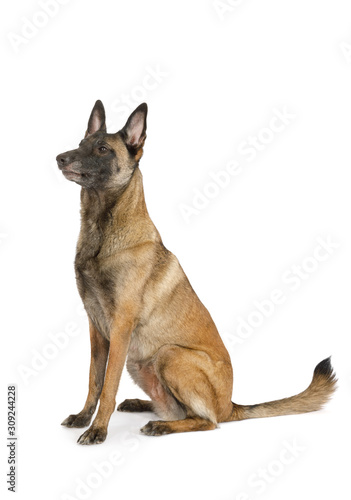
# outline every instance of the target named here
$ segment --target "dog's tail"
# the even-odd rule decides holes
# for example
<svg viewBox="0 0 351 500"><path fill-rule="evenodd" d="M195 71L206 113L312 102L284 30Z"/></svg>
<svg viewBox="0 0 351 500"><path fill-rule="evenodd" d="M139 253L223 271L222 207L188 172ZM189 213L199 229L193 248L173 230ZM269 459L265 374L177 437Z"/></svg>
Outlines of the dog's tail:
<svg viewBox="0 0 351 500"><path fill-rule="evenodd" d="M306 390L297 395L284 399L253 405L238 405L234 403L232 413L228 421L234 421L255 418L279 416L305 413L320 410L323 406L329 400L336 389L337 380L330 361L330 357L318 363L314 371L312 382Z"/></svg>

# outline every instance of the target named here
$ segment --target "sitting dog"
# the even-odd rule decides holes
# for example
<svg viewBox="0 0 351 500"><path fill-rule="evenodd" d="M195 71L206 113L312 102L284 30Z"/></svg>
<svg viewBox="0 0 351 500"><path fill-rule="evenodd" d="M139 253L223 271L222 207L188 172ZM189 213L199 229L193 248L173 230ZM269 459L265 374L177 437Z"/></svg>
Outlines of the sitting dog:
<svg viewBox="0 0 351 500"><path fill-rule="evenodd" d="M303 392L287 399L253 405L239 405L232 402L233 374L230 358L210 314L195 293L177 259L163 244L160 235L150 218L145 204L142 177L139 167L146 135L147 104L141 104L130 116L125 125L119 132L111 134L106 131L104 106L98 100L91 113L85 137L76 149L57 156L58 167L66 178L81 185L81 227L75 259L75 270L78 289L88 315L91 345L91 359L88 396L81 412L66 418L62 424L68 427L84 427L89 425L100 399L98 412L92 424L77 441L81 444L101 443L106 439L109 420L115 408L116 395L123 367L127 359L127 371L151 400L127 399L117 407L119 411L130 412L154 411L162 420L148 422L141 430L143 434L155 436L171 433L215 429L218 423L253 418L303 413L319 410L335 390L336 380L329 358L316 365L311 385Z"/></svg>

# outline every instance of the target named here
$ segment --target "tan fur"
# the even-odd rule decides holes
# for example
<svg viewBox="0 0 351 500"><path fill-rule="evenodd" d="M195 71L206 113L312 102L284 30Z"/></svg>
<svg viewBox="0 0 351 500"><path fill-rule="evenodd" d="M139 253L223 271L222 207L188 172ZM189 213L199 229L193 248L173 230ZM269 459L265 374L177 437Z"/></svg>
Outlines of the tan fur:
<svg viewBox="0 0 351 500"><path fill-rule="evenodd" d="M67 418L63 425L74 426L88 425L100 396L100 406L93 424L78 440L83 444L100 443L106 438L109 419L115 407L115 399L123 366L127 359L127 368L132 378L150 397L151 401L127 400L117 408L121 411L154 411L165 421L150 421L141 431L149 435L159 435L167 433L215 429L218 422L305 412L317 410L327 401L335 388L335 377L327 368L317 370L309 388L301 394L284 400L250 406L242 406L232 403L233 374L230 358L210 314L195 293L175 256L164 247L160 235L150 219L145 204L141 172L138 167L131 169L131 160L120 136L107 135L106 140L115 151L118 158L120 186L99 191L82 190L81 230L77 246L76 269L78 287L90 320L92 356L88 399L81 413ZM142 154L143 141L133 160L138 161ZM108 349L109 357L105 373Z"/></svg>
<svg viewBox="0 0 351 500"><path fill-rule="evenodd" d="M331 369L328 373L319 373L317 366L310 386L305 390L299 394L285 399L264 403L257 405L237 405L233 403L233 410L229 420L241 420L251 418L272 417L282 415L291 415L305 413L320 410L329 400L336 388L336 379Z"/></svg>

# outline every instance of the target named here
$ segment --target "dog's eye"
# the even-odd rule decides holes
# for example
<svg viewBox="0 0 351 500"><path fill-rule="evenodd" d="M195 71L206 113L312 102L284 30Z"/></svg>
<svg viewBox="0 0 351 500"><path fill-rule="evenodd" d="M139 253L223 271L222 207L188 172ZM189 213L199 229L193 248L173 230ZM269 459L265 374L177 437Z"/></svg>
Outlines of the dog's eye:
<svg viewBox="0 0 351 500"><path fill-rule="evenodd" d="M101 146L98 148L99 152L104 153L106 153L108 150L109 149L104 146Z"/></svg>

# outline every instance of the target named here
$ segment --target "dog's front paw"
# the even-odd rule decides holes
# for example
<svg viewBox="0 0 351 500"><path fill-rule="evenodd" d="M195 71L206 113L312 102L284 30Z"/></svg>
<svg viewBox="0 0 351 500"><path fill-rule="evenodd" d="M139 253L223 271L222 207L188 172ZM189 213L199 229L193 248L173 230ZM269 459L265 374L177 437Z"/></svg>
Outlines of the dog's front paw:
<svg viewBox="0 0 351 500"><path fill-rule="evenodd" d="M64 420L61 424L62 425L68 427L73 427L80 428L88 426L90 423L92 417L93 416L82 413L80 413L75 415L71 415Z"/></svg>
<svg viewBox="0 0 351 500"><path fill-rule="evenodd" d="M167 423L168 422L160 421L149 421L145 426L140 429L140 432L145 435L154 436L158 436L168 434L170 434L172 431Z"/></svg>
<svg viewBox="0 0 351 500"><path fill-rule="evenodd" d="M95 427L92 425L91 427L80 436L77 442L80 444L85 445L100 444L104 442L106 438L107 434L107 430L103 428L99 427Z"/></svg>

